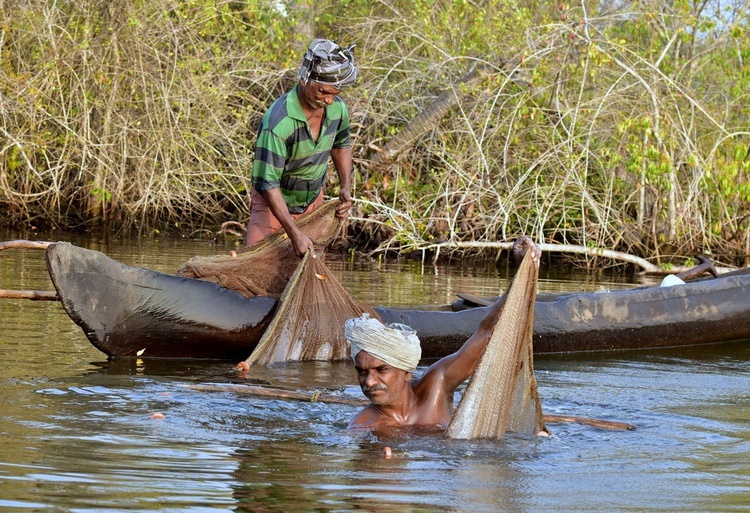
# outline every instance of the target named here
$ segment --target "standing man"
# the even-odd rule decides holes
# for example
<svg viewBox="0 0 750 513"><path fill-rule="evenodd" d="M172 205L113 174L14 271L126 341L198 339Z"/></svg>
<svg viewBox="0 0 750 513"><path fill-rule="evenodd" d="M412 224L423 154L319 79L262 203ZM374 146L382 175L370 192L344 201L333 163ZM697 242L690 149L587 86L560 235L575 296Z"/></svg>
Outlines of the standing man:
<svg viewBox="0 0 750 513"><path fill-rule="evenodd" d="M349 115L345 103L337 96L343 88L355 83L358 73L350 47L342 48L331 40L318 38L311 43L304 57L298 76L299 80L293 89L276 100L263 117L258 133L252 170L252 205L245 243L250 245L283 228L287 233L298 256L302 257L308 250L313 251L313 243L295 224L296 217L319 207L323 202L323 190L330 156L339 177L339 199L341 203L335 215L345 220L352 205L351 190L352 155L350 145Z"/></svg>

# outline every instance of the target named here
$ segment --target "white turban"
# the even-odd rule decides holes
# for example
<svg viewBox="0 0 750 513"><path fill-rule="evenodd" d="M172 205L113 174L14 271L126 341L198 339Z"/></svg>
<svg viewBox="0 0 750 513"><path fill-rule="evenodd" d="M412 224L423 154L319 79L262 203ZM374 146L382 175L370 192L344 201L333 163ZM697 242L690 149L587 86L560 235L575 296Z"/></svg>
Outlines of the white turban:
<svg viewBox="0 0 750 513"><path fill-rule="evenodd" d="M351 347L351 356L353 360L360 351L364 351L396 368L409 372L413 371L417 366L421 357L421 349L420 342L415 330L403 324L394 323L386 326L376 319L370 317L365 312L361 317L347 320L345 324L345 336Z"/></svg>

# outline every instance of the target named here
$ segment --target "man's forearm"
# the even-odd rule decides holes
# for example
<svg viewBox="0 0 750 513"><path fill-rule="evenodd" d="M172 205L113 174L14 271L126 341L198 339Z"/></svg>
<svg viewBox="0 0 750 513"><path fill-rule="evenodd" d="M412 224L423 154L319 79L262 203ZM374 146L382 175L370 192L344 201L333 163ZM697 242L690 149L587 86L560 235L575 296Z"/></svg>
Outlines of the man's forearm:
<svg viewBox="0 0 750 513"><path fill-rule="evenodd" d="M344 191L349 195L351 192L351 177L353 166L352 155L351 148L341 148L331 150L331 157L338 175L340 186L340 191Z"/></svg>
<svg viewBox="0 0 750 513"><path fill-rule="evenodd" d="M352 206L351 189L351 177L353 165L352 162L352 154L350 148L342 148L332 150L331 157L333 161L339 177L340 185L338 198L341 204L337 207L336 214L337 218L342 219L346 219Z"/></svg>
<svg viewBox="0 0 750 513"><path fill-rule="evenodd" d="M290 237L294 236L299 231L294 220L289 212L288 207L281 193L280 189L271 189L269 190L261 191L271 212L276 218Z"/></svg>
<svg viewBox="0 0 750 513"><path fill-rule="evenodd" d="M474 333L458 351L440 360L431 367L444 376L443 385L446 389L452 392L455 387L470 376L482 355L506 303L507 291L492 305L482 319ZM538 247L527 237L522 237L513 245L519 255L531 250L534 263L538 266L541 253Z"/></svg>

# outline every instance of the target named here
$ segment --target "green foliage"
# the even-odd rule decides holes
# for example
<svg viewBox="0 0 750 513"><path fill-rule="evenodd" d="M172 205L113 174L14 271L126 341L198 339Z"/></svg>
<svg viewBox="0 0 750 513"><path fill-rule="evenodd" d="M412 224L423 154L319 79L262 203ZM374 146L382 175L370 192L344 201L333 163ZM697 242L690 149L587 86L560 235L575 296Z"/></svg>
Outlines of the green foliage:
<svg viewBox="0 0 750 513"><path fill-rule="evenodd" d="M36 218L63 227L113 220L125 225L162 227L210 225L247 216L248 175L257 123L271 102L291 86L310 33L354 45L362 76L357 86L341 93L350 108L356 165L355 190L362 226L375 225L380 250L410 251L450 244L505 241L525 232L536 239L611 248L647 256L674 255L676 259L706 250L740 261L750 229L749 137L750 115L750 20L740 2L619 2L618 9L605 11L601 2L562 3L510 0L357 0L289 1L261 0L146 2L139 0L44 1L6 3L0 18L0 96L3 100L0 158L0 212L6 222L24 223ZM430 109L445 90L459 100L387 159L377 160L378 152Z"/></svg>

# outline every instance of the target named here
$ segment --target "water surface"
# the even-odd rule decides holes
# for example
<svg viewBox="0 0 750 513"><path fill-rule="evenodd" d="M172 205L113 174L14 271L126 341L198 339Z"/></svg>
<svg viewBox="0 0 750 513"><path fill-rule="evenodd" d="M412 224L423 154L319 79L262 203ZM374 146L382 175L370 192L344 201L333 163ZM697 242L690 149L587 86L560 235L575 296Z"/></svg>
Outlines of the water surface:
<svg viewBox="0 0 750 513"><path fill-rule="evenodd" d="M190 388L190 384L264 384L292 390L321 390L352 398L362 398L351 365L345 362L283 365L238 376L231 361L106 360L55 302L0 300L0 507L9 511L114 511L135 510L212 511L745 511L750 505L750 345L741 343L650 351L575 355L541 355L534 361L545 413L584 416L635 424L636 431L610 431L577 424L551 424L551 438L529 439L510 436L501 441L452 441L413 434L389 440L344 429L359 407L255 398L228 391L205 392ZM468 264L438 267L417 263L331 262L329 266L356 299L368 304L441 304L454 301L457 291L492 296L507 286L509 268ZM111 241L51 234L46 240L71 240L127 263L170 273L189 257L227 250L210 242L173 238ZM51 290L41 251L0 251L0 288ZM624 278L563 273L542 269L540 290L587 290L633 286ZM381 456L386 444L394 449L391 460ZM3 241L18 236L5 233Z"/></svg>

